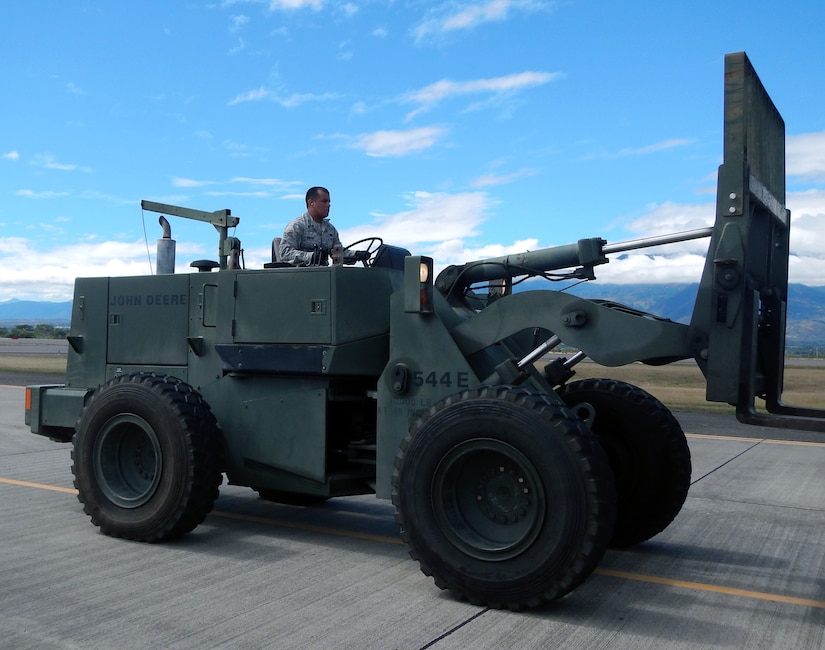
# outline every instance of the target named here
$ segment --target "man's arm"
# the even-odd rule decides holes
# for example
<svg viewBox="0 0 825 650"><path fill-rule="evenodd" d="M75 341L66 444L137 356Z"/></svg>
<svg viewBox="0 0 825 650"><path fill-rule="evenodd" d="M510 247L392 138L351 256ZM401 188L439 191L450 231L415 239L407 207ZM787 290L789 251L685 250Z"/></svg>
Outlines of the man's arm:
<svg viewBox="0 0 825 650"><path fill-rule="evenodd" d="M299 245L303 237L302 226L294 221L288 224L284 231L279 248L279 257L280 261L287 262L297 265L307 265L311 263L313 253L300 250Z"/></svg>

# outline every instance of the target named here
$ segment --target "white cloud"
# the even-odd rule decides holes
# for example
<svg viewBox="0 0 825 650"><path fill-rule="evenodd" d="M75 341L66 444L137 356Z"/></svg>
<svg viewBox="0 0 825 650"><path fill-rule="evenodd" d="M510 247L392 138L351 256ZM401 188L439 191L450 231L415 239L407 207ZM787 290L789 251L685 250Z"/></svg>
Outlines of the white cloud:
<svg viewBox="0 0 825 650"><path fill-rule="evenodd" d="M241 15L230 16L230 27L229 29L230 33L235 33L241 29L249 23L250 19L248 16L241 14Z"/></svg>
<svg viewBox="0 0 825 650"><path fill-rule="evenodd" d="M179 177L172 177L171 182L174 187L200 187L214 184L214 181L200 181L192 179L183 178Z"/></svg>
<svg viewBox="0 0 825 650"><path fill-rule="evenodd" d="M290 181L274 178L259 178L235 177L228 182L233 183L246 183L255 185L274 186L272 187L288 188L296 186L298 183L295 181Z"/></svg>
<svg viewBox="0 0 825 650"><path fill-rule="evenodd" d="M233 56L243 51L246 47L245 42L243 38L239 37L238 40L237 45L231 48L227 52L227 56Z"/></svg>
<svg viewBox="0 0 825 650"><path fill-rule="evenodd" d="M30 247L30 243L27 239L19 237L0 237L0 255L28 257L33 252Z"/></svg>
<svg viewBox="0 0 825 650"><path fill-rule="evenodd" d="M273 97L275 102L286 108L294 108L308 102L319 101L326 101L337 98L337 93L325 93L321 94L309 93L294 93L284 97Z"/></svg>
<svg viewBox="0 0 825 650"><path fill-rule="evenodd" d="M482 23L506 19L509 9L530 7L535 3L516 0L490 0L485 3L471 5L450 16L443 21L442 28L446 31L457 29L468 29Z"/></svg>
<svg viewBox="0 0 825 650"><path fill-rule="evenodd" d="M67 192L45 191L37 192L27 189L15 191L15 196L20 196L25 198L38 199L48 199L64 197L70 194Z"/></svg>
<svg viewBox="0 0 825 650"><path fill-rule="evenodd" d="M534 239L519 240L511 244L498 244L474 245L458 238L441 242L426 250L425 253L434 259L436 275L448 266L464 264L468 262L493 258L516 254L539 249L538 240Z"/></svg>
<svg viewBox="0 0 825 650"><path fill-rule="evenodd" d="M380 236L388 243L413 248L421 252L422 245L439 246L450 240L458 240L480 234L478 228L486 219L494 202L486 192L471 192L452 194L417 191L405 197L410 209L393 214L375 214L373 223L347 229L341 232L342 241L346 239L345 243L371 236Z"/></svg>
<svg viewBox="0 0 825 650"><path fill-rule="evenodd" d="M651 237L704 228L713 225L715 214L715 204L711 202L702 204L682 204L666 202L651 206L647 213L628 224L628 229L640 237Z"/></svg>
<svg viewBox="0 0 825 650"><path fill-rule="evenodd" d="M265 100L272 101L286 108L294 108L308 102L317 101L327 101L338 97L337 93L325 93L321 94L309 93L293 93L289 95L280 95L261 86L259 89L240 94L228 102L229 106L247 102Z"/></svg>
<svg viewBox="0 0 825 650"><path fill-rule="evenodd" d="M693 140L681 138L673 138L667 140L635 148L627 147L614 152L604 152L586 155L583 159L610 158L617 158L621 157L645 155L652 153L669 150L678 147L686 146L692 144Z"/></svg>
<svg viewBox="0 0 825 650"><path fill-rule="evenodd" d="M259 89L246 92L238 95L230 101L228 105L234 105L240 103L251 101L256 101L271 98L272 93L261 86Z"/></svg>
<svg viewBox="0 0 825 650"><path fill-rule="evenodd" d="M83 89L77 86L74 83L70 82L66 84L67 91L71 94L81 96L88 94Z"/></svg>
<svg viewBox="0 0 825 650"><path fill-rule="evenodd" d="M48 169L63 171L80 171L88 173L92 172L91 168L74 164L65 163L61 163L56 160L52 154L38 154L33 159L31 164L38 167L42 167Z"/></svg>
<svg viewBox="0 0 825 650"><path fill-rule="evenodd" d="M127 276L150 274L150 267L154 270L154 250L150 262L145 241L125 242L110 241L98 243L85 243L59 247L46 252L40 250L33 241L21 238L0 238L0 262L6 269L0 291L0 302L11 298L53 301L63 301L72 299L74 280L78 277ZM199 246L178 242L177 247L178 260L195 258L205 253ZM193 270L179 261L177 265L177 272L189 272Z"/></svg>
<svg viewBox="0 0 825 650"><path fill-rule="evenodd" d="M596 268L597 277L604 282L626 283L651 282L698 282L701 276L709 239L705 238L648 248L609 257L611 262ZM789 282L815 286L825 286L825 253L819 243L825 239L825 190L811 190L788 193L787 206L792 212L789 270ZM628 228L641 238L658 236L705 228L713 224L715 212L715 203L692 205L665 203L652 207L648 213L630 223Z"/></svg>
<svg viewBox="0 0 825 650"><path fill-rule="evenodd" d="M545 84L562 77L562 73L553 73L534 71L524 71L524 72L498 77L457 82L447 79L440 80L421 89L408 93L400 98L401 103L411 103L416 104L420 106L407 116L408 119L431 108L443 100L458 96L478 94L489 94L498 96L518 91L522 89Z"/></svg>
<svg viewBox="0 0 825 650"><path fill-rule="evenodd" d="M236 191L213 191L215 190L203 192L205 196L229 196L244 197L267 198L271 198L271 192L262 190L256 191L248 191L244 192Z"/></svg>
<svg viewBox="0 0 825 650"><path fill-rule="evenodd" d="M243 196L267 198L272 196L272 190L284 191L295 187L300 184L296 181L291 181L273 178L234 177L226 181L200 180L178 177L172 177L171 182L174 187L189 188L198 188L211 186L239 184L264 187L266 190L239 191L235 190L211 190L203 193L208 196Z"/></svg>
<svg viewBox="0 0 825 650"><path fill-rule="evenodd" d="M417 191L406 196L407 208L391 214L373 213L371 223L352 228L341 228L341 239L346 244L369 236L380 236L388 243L406 247L414 253L433 256L439 271L448 265L539 249L548 245L535 239L493 244L476 243L483 237L484 225L495 207L495 198L485 191L458 192L454 194ZM47 244L19 237L0 237L0 264L6 269L0 291L0 299L69 300L72 296L74 278L81 277L143 275L149 273L150 264L145 241L91 241L47 250ZM699 282L709 239L704 239L613 254L609 263L595 267L598 280L606 283L671 282ZM825 253L817 243L825 240L825 188L788 194L788 206L792 211L791 258L789 262L791 282L820 286L825 285ZM713 202L689 205L668 202L651 206L647 212L630 223L629 230L641 238L699 229L712 224L715 207ZM179 241L177 245L178 272L191 272L186 261L210 254L211 247ZM226 183L284 189L298 183L274 178L233 177ZM268 246L245 248L246 263L251 268L258 268L269 259ZM32 198L47 198L58 194L28 192ZM282 198L299 201L304 195L291 194ZM185 183L206 184L210 182L179 179ZM168 202L180 204L180 197L167 198Z"/></svg>
<svg viewBox="0 0 825 650"><path fill-rule="evenodd" d="M269 7L271 11L282 10L294 10L306 8L310 8L316 11L320 10L324 4L323 0L271 0Z"/></svg>
<svg viewBox="0 0 825 650"><path fill-rule="evenodd" d="M472 186L478 188L488 186L507 184L522 177L534 175L536 172L530 169L523 169L512 173L503 175L490 174L486 174L474 179L471 183Z"/></svg>
<svg viewBox="0 0 825 650"><path fill-rule="evenodd" d="M433 146L441 136L445 135L445 130L440 127L424 127L405 131L391 130L379 131L359 136L352 144L353 148L364 150L367 155L377 157L397 157L420 152Z"/></svg>
<svg viewBox="0 0 825 650"><path fill-rule="evenodd" d="M420 41L430 36L458 30L468 30L485 23L502 21L508 18L512 10L530 11L546 7L547 3L534 0L488 0L480 3L458 3L457 9L454 3L445 4L435 9L434 14L442 14L426 20L413 29L414 38Z"/></svg>
<svg viewBox="0 0 825 650"><path fill-rule="evenodd" d="M794 136L786 137L786 172L788 176L794 176L813 181L825 181L825 131Z"/></svg>
<svg viewBox="0 0 825 650"><path fill-rule="evenodd" d="M19 158L19 154L18 152L13 150L5 154L3 154L3 158L11 160L18 160Z"/></svg>
<svg viewBox="0 0 825 650"><path fill-rule="evenodd" d="M791 251L806 258L815 257L825 258L821 243L825 238L825 189L789 193L787 199L787 206L791 211ZM824 279L818 284L825 284L825 273L819 275Z"/></svg>

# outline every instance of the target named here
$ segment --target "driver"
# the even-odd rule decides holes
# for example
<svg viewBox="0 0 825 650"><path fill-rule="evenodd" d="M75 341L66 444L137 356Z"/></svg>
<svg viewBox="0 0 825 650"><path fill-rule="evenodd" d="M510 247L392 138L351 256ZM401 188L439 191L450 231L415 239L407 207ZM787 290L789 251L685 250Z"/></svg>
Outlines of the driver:
<svg viewBox="0 0 825 650"><path fill-rule="evenodd" d="M279 259L297 266L320 265L327 265L330 254L334 247L342 247L337 230L330 222L328 217L331 205L330 194L326 188L314 186L307 191L305 199L307 208L306 212L289 222L284 230L279 249Z"/></svg>

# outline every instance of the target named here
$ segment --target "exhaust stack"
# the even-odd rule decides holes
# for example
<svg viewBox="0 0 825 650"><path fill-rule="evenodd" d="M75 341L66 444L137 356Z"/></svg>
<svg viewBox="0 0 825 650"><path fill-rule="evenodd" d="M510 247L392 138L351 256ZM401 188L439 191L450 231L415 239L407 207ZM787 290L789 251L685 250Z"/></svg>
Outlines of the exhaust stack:
<svg viewBox="0 0 825 650"><path fill-rule="evenodd" d="M174 274L175 270L175 254L176 242L171 237L171 227L167 219L161 215L158 220L163 230L162 238L157 240L157 253L156 258L157 274Z"/></svg>

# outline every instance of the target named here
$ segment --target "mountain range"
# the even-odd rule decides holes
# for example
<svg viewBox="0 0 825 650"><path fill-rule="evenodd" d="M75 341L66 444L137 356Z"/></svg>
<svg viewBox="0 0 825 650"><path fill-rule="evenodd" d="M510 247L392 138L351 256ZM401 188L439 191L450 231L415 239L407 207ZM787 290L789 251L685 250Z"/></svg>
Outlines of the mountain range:
<svg viewBox="0 0 825 650"><path fill-rule="evenodd" d="M569 292L584 298L597 298L615 301L655 315L683 323L689 323L698 289L698 283L686 284L646 284L620 285L584 283L571 288ZM786 334L786 344L788 348L821 347L825 344L825 287L815 287L799 284L790 284L788 288Z"/></svg>
<svg viewBox="0 0 825 650"><path fill-rule="evenodd" d="M615 301L649 313L683 323L689 322L699 284L640 284L626 285L591 283L583 283L568 289L570 293L585 298L596 298ZM825 346L825 287L815 287L799 284L790 284L788 291L788 316L786 332L787 346ZM60 327L70 325L72 301L50 302L11 300L0 303L0 326L7 327L22 324L48 324Z"/></svg>
<svg viewBox="0 0 825 650"><path fill-rule="evenodd" d="M34 301L12 299L4 302L0 302L0 327L11 327L22 324L46 324L60 327L69 326L71 317L72 301L58 302Z"/></svg>

